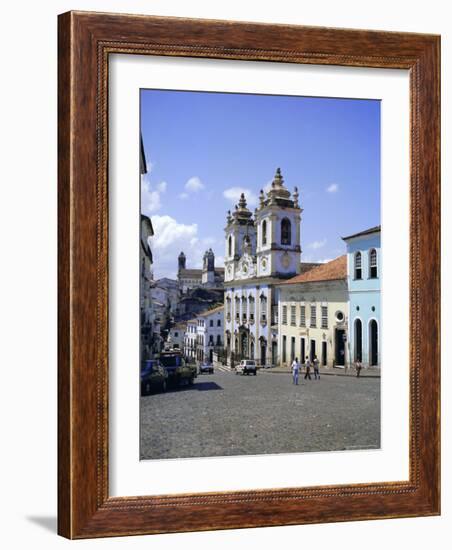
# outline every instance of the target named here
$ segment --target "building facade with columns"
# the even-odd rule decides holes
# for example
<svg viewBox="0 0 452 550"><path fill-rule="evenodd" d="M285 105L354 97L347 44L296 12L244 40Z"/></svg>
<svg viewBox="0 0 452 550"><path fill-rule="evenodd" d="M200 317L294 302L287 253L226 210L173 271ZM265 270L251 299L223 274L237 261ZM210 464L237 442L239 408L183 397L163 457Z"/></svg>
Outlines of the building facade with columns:
<svg viewBox="0 0 452 550"><path fill-rule="evenodd" d="M316 355L321 366L334 367L346 367L348 362L347 343L348 312L347 259L345 255L318 266L306 272L279 284L278 345L280 350L279 365L290 366L295 357L303 364L308 356L312 361Z"/></svg>
<svg viewBox="0 0 452 550"><path fill-rule="evenodd" d="M258 206L253 214L247 207L246 198L243 193L233 213L228 213L225 235L225 266L224 339L228 364L232 364L243 358L255 359L260 365L278 363L278 332L277 315L278 301L276 285L284 280L295 276L301 272L300 258L301 254L300 237L301 208L298 203L298 191L296 186L292 195L285 186L281 172L278 167L269 191L265 193L261 189Z"/></svg>

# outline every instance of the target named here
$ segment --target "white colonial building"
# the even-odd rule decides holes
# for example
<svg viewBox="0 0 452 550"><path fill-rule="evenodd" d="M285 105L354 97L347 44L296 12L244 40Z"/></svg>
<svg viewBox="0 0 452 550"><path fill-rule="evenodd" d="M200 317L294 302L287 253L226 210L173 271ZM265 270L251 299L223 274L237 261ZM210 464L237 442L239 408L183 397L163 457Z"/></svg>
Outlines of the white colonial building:
<svg viewBox="0 0 452 550"><path fill-rule="evenodd" d="M224 331L224 306L219 306L199 314L197 317L197 359L200 361L206 361L212 363L213 359L213 353L223 347Z"/></svg>
<svg viewBox="0 0 452 550"><path fill-rule="evenodd" d="M301 270L300 223L302 210L298 203L298 191L295 186L293 194L285 187L281 172L278 168L268 193L260 192L259 205L253 214L248 210L245 196L242 194L233 214L228 213L225 235L226 242L225 261L225 345L229 364L243 358L254 358L261 364L276 364L278 356L278 329L276 315L278 305L275 285L282 280L296 276Z"/></svg>
<svg viewBox="0 0 452 550"><path fill-rule="evenodd" d="M184 355L189 361L193 360L193 363L196 359L197 337L197 327L198 323L197 319L192 319L187 321L186 326L184 337Z"/></svg>
<svg viewBox="0 0 452 550"><path fill-rule="evenodd" d="M221 305L201 313L186 323L186 328L184 336L184 354L187 358L199 361L200 362L204 361L213 362L213 353L223 349L224 341L224 306Z"/></svg>
<svg viewBox="0 0 452 550"><path fill-rule="evenodd" d="M322 366L334 367L346 367L348 362L347 345L348 311L347 260L345 255L313 268L302 274L279 284L278 345L280 351L279 364L289 366L296 357L303 364L307 356L312 361L316 356Z"/></svg>

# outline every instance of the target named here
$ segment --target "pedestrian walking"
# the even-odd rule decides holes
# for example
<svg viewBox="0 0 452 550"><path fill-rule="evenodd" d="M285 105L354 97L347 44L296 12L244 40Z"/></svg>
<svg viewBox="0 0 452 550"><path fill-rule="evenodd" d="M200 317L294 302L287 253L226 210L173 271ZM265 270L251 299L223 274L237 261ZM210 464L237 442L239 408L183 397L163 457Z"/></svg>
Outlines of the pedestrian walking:
<svg viewBox="0 0 452 550"><path fill-rule="evenodd" d="M319 361L316 355L315 354L313 362L314 372L314 376L316 380L319 379L320 379L319 365Z"/></svg>
<svg viewBox="0 0 452 550"><path fill-rule="evenodd" d="M311 376L310 372L311 366L311 362L308 356L306 356L305 367L305 374L304 379L305 379L309 378L311 381Z"/></svg>
<svg viewBox="0 0 452 550"><path fill-rule="evenodd" d="M297 358L296 357L292 364L293 384L298 385L300 365Z"/></svg>
<svg viewBox="0 0 452 550"><path fill-rule="evenodd" d="M355 366L357 374L355 375L358 377L360 377L360 373L362 368L362 364L360 360L356 361Z"/></svg>

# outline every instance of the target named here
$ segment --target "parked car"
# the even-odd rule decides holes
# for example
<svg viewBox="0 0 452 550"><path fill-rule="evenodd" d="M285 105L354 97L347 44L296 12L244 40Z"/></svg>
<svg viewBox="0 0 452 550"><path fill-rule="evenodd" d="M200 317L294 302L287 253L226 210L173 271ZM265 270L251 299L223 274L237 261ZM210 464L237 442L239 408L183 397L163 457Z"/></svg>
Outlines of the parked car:
<svg viewBox="0 0 452 550"><path fill-rule="evenodd" d="M167 383L168 375L167 371L163 368L158 360L146 360L142 362L142 366L140 374L141 388L141 395L144 396L149 394L153 391L159 390L164 392L167 388Z"/></svg>
<svg viewBox="0 0 452 550"><path fill-rule="evenodd" d="M199 364L199 374L208 373L213 374L214 372L214 368L212 364L206 362Z"/></svg>
<svg viewBox="0 0 452 550"><path fill-rule="evenodd" d="M247 375L251 374L256 375L257 373L257 366L255 361L253 360L242 360L237 366L236 364L235 370L236 374L243 374L241 375L247 374Z"/></svg>
<svg viewBox="0 0 452 550"><path fill-rule="evenodd" d="M167 372L168 376L168 383L174 386L187 385L193 385L194 380L197 376L197 370L196 365L191 365L186 363L179 349L166 349L160 353L160 361L162 365Z"/></svg>

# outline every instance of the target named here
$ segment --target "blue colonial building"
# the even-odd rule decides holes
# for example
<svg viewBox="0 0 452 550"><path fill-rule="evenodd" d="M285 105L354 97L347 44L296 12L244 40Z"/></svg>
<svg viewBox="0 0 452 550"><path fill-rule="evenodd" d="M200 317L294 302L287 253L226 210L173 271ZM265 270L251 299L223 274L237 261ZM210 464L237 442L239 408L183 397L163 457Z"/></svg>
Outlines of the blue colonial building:
<svg viewBox="0 0 452 550"><path fill-rule="evenodd" d="M349 342L348 346L349 364L360 360L364 367L371 366L380 366L381 337L380 332L380 292L381 270L381 227L378 226L343 238L347 248L347 271L349 298Z"/></svg>

